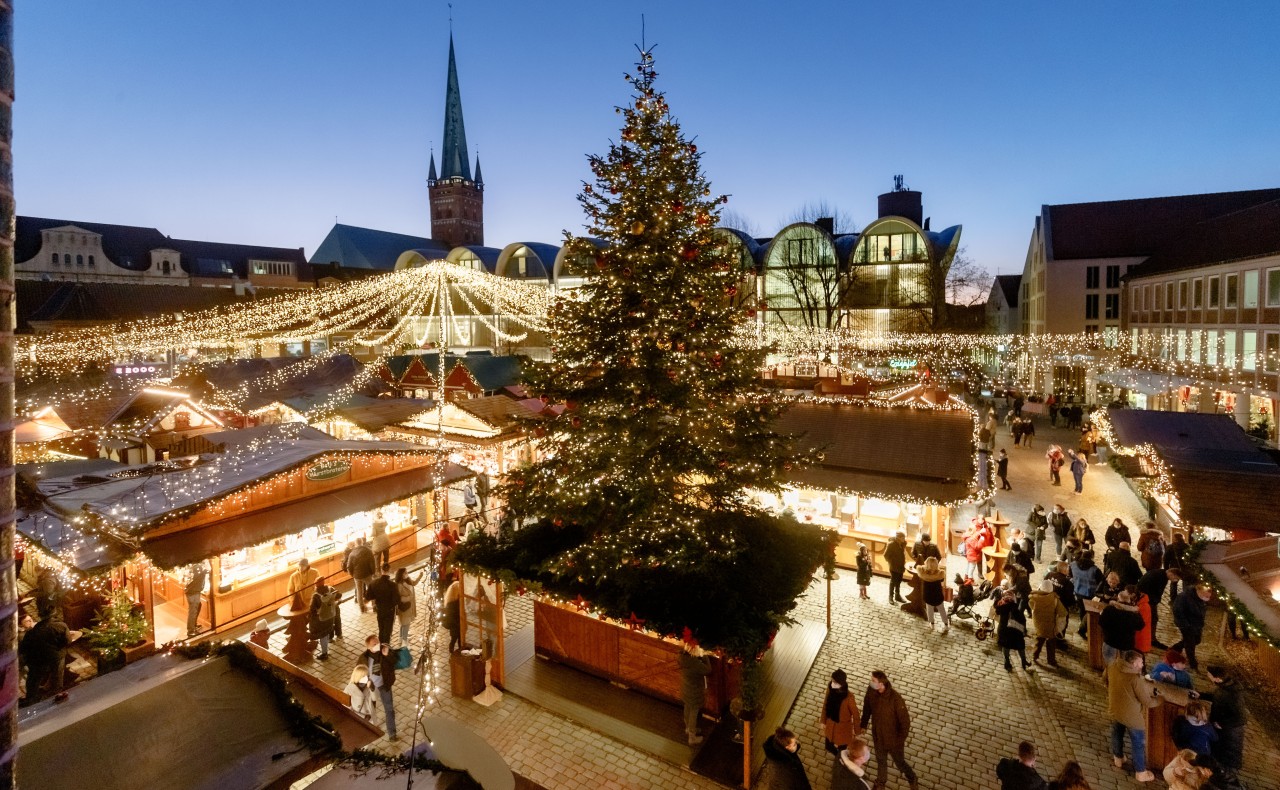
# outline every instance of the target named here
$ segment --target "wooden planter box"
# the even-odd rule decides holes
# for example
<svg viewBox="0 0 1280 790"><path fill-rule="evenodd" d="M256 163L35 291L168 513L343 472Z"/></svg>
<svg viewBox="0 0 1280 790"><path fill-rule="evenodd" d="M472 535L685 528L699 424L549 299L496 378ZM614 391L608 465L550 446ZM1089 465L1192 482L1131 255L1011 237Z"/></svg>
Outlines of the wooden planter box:
<svg viewBox="0 0 1280 790"><path fill-rule="evenodd" d="M156 652L156 647L154 641L147 639L142 642L134 646L122 648L125 664L130 664L136 661L149 656Z"/></svg>
<svg viewBox="0 0 1280 790"><path fill-rule="evenodd" d="M659 699L680 704L681 675L678 660L682 648L679 643L669 641L648 633L636 631L543 601L534 601L535 651L539 654ZM712 656L704 712L717 719L738 693L740 684L740 667Z"/></svg>

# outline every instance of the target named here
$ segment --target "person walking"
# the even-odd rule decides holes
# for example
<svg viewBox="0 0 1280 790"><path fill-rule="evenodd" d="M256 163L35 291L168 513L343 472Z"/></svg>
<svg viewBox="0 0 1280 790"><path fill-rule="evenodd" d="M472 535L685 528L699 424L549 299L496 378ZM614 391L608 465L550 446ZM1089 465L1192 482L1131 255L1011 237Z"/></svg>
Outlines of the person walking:
<svg viewBox="0 0 1280 790"><path fill-rule="evenodd" d="M1011 652L1015 652L1020 656L1022 668L1029 671L1033 668L1031 663L1027 660L1025 652L1026 628L1026 620L1017 595L1011 589L1006 591L993 607L993 612L998 619L997 634L997 645L1002 649L1005 670L1012 672Z"/></svg>
<svg viewBox="0 0 1280 790"><path fill-rule="evenodd" d="M848 748L840 752L839 759L841 764L849 772L851 779L848 790L872 790L872 786L868 782L867 771L865 767L871 756L871 750L867 741L860 737L854 739ZM832 786L836 786L835 781Z"/></svg>
<svg viewBox="0 0 1280 790"><path fill-rule="evenodd" d="M938 557L929 557L917 572L922 584L922 595L925 606L925 610L931 631L934 627L934 621L935 611L939 615L943 625L942 634L948 633L950 627L948 614L944 604L945 596L944 590L946 573L944 569L940 568Z"/></svg>
<svg viewBox="0 0 1280 790"><path fill-rule="evenodd" d="M1029 416L1023 420L1023 444L1025 448L1030 449L1032 448L1036 432L1034 420Z"/></svg>
<svg viewBox="0 0 1280 790"><path fill-rule="evenodd" d="M1182 532L1175 531L1166 549L1163 561L1163 565L1166 570L1172 570L1177 572L1177 578L1171 575L1170 580L1169 598L1171 602L1179 595L1179 582L1187 577L1186 556L1189 546Z"/></svg>
<svg viewBox="0 0 1280 790"><path fill-rule="evenodd" d="M1041 582L1038 589L1030 595L1030 606L1036 641L1033 653L1033 661L1038 663L1043 647L1048 646L1048 665L1057 667L1056 654L1057 639L1062 630L1060 626L1067 619L1067 610L1054 588L1053 582L1047 579Z"/></svg>
<svg viewBox="0 0 1280 790"><path fill-rule="evenodd" d="M368 601L367 590L368 586L373 580L377 571L377 563L373 552L364 538L360 536L348 557L345 569L355 582L357 602L361 612L366 611Z"/></svg>
<svg viewBox="0 0 1280 790"><path fill-rule="evenodd" d="M684 723L688 744L692 747L703 742L703 738L698 732L699 718L706 699L707 678L711 671L708 655L695 642L686 641L679 657L679 666L681 673L681 698L683 705Z"/></svg>
<svg viewBox="0 0 1280 790"><path fill-rule="evenodd" d="M1063 543L1071 529L1072 525L1071 519L1061 504L1056 503L1048 519L1048 524L1054 540L1055 557L1061 557L1063 549Z"/></svg>
<svg viewBox="0 0 1280 790"><path fill-rule="evenodd" d="M1146 768L1146 710L1160 705L1156 685L1142 675L1144 660L1140 653L1130 650L1121 655L1107 667L1105 674L1108 692L1108 711L1111 722L1111 751L1116 768L1124 768L1124 739L1126 732L1129 738L1136 781L1143 783L1153 781L1155 775Z"/></svg>
<svg viewBox="0 0 1280 790"><path fill-rule="evenodd" d="M369 681L375 691L384 709L387 740L393 741L398 740L392 689L395 681L395 657L391 654L390 645L376 635L371 634L366 639L366 649L361 655L359 663L366 668Z"/></svg>
<svg viewBox="0 0 1280 790"><path fill-rule="evenodd" d="M886 547L883 554L890 571L889 598L889 603L906 603L905 599L900 595L900 588L906 568L906 541L905 534L901 531L897 531Z"/></svg>
<svg viewBox="0 0 1280 790"><path fill-rule="evenodd" d="M835 754L849 745L858 734L859 711L853 696L849 690L846 673L841 669L836 669L832 674L824 698L819 721L822 727L827 750Z"/></svg>
<svg viewBox="0 0 1280 790"><path fill-rule="evenodd" d="M865 694L861 717L861 726L864 731L869 723L872 728L872 737L877 765L875 783L876 788L884 788L887 782L888 770L887 761L892 758L896 766L908 781L911 790L919 790L916 774L905 759L905 745L910 731L910 717L905 701L892 685L886 673L880 670L871 672L871 681Z"/></svg>
<svg viewBox="0 0 1280 790"><path fill-rule="evenodd" d="M1207 610L1207 603L1212 597L1212 588L1205 584L1200 584L1194 587L1189 586L1181 592L1173 602L1172 609L1175 624L1182 638L1171 647L1180 651L1188 658L1190 668L1194 670L1198 668L1196 653L1196 647L1201 643Z"/></svg>
<svg viewBox="0 0 1280 790"><path fill-rule="evenodd" d="M1163 534L1152 522L1147 522L1144 527L1139 537L1136 548L1139 555L1141 568L1144 572L1157 568L1162 569L1166 545Z"/></svg>
<svg viewBox="0 0 1280 790"><path fill-rule="evenodd" d="M1108 549L1114 549L1119 548L1122 543L1129 543L1131 539L1130 531L1127 525L1119 518L1115 518L1105 531L1104 536L1104 540Z"/></svg>
<svg viewBox="0 0 1280 790"><path fill-rule="evenodd" d="M463 646L461 639L461 602L462 582L454 579L446 590L443 599L443 611L442 620L450 636L449 651L451 653L461 650Z"/></svg>
<svg viewBox="0 0 1280 790"><path fill-rule="evenodd" d="M319 642L320 651L315 657L323 662L329 658L329 644L335 633L335 623L338 617L338 606L339 592L322 580L318 582L310 602L309 637Z"/></svg>
<svg viewBox="0 0 1280 790"><path fill-rule="evenodd" d="M1088 468L1088 463L1083 454L1068 450L1070 461L1070 469L1074 482L1074 495L1080 495L1083 491L1083 480Z"/></svg>
<svg viewBox="0 0 1280 790"><path fill-rule="evenodd" d="M1035 746L1030 741L1021 741L1018 746L1018 758L1003 758L996 764L995 773L1000 782L1000 790L1046 790L1048 786L1036 769L1037 754Z"/></svg>
<svg viewBox="0 0 1280 790"><path fill-rule="evenodd" d="M1025 429L1025 422L1020 418L1015 417L1011 426L1011 430L1014 446L1019 447L1023 438Z"/></svg>
<svg viewBox="0 0 1280 790"><path fill-rule="evenodd" d="M1212 692L1203 694L1202 698L1211 703L1210 720L1218 734L1218 739L1213 748L1212 755L1226 772L1233 777L1242 767L1246 719L1243 704L1235 678L1225 667L1210 664L1206 669L1208 677L1215 687Z"/></svg>
<svg viewBox="0 0 1280 790"><path fill-rule="evenodd" d="M1000 490L1013 490L1008 481L1008 469L1009 461L1007 451L1002 448L999 452L997 463L996 473L1001 482Z"/></svg>
<svg viewBox="0 0 1280 790"><path fill-rule="evenodd" d="M187 617L186 630L188 639L196 636L199 631L199 618L203 601L203 593L209 577L209 570L203 561L191 566L186 584L184 586L184 592L187 603Z"/></svg>
<svg viewBox="0 0 1280 790"><path fill-rule="evenodd" d="M1074 537L1084 549L1094 550L1097 542L1094 533L1086 519L1082 517L1076 521L1071 528L1070 537Z"/></svg>
<svg viewBox="0 0 1280 790"><path fill-rule="evenodd" d="M868 549L864 543L859 542L857 546L856 563L856 580L859 587L860 599L870 599L868 592L868 587L872 580L873 570L870 554Z"/></svg>
<svg viewBox="0 0 1280 790"><path fill-rule="evenodd" d="M378 626L378 634L380 642L384 644L389 644L391 639L391 633L399 603L399 590L390 575L390 567L383 564L380 575L367 586L366 593L368 597L373 603Z"/></svg>
<svg viewBox="0 0 1280 790"><path fill-rule="evenodd" d="M1043 546L1048 536L1048 519L1041 504L1035 504L1027 518L1027 534L1032 538L1035 562L1043 561Z"/></svg>
<svg viewBox="0 0 1280 790"><path fill-rule="evenodd" d="M399 626L400 646L408 646L410 626L416 618L416 598L415 587L421 578L421 573L416 577L410 576L406 568L402 567L396 571L395 581L398 592L398 602L396 615L398 620Z"/></svg>
<svg viewBox="0 0 1280 790"><path fill-rule="evenodd" d="M1060 471L1064 463L1064 457L1061 448L1056 445L1051 445L1046 454L1049 464L1049 478L1053 486L1061 486Z"/></svg>
<svg viewBox="0 0 1280 790"><path fill-rule="evenodd" d="M377 566L388 565L390 558L390 541L387 532L388 525L381 510L376 510L371 525L370 548L374 555Z"/></svg>

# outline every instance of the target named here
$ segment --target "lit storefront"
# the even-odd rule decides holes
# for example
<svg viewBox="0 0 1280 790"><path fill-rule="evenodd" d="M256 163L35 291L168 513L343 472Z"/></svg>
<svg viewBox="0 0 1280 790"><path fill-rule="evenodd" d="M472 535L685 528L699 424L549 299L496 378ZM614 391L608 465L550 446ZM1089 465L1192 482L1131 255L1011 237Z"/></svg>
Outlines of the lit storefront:
<svg viewBox="0 0 1280 790"><path fill-rule="evenodd" d="M780 494L752 492L754 500L771 512L791 512L801 522L838 531L842 538L836 549L836 563L842 567L855 568L858 543L867 545L877 573L888 574L883 551L896 532L902 531L912 543L924 532L945 551L949 544L954 506L978 499L974 412L952 400L935 406L867 400L800 402L790 408L774 425L780 433L798 435L802 445L817 451L816 462L788 473L788 484Z"/></svg>

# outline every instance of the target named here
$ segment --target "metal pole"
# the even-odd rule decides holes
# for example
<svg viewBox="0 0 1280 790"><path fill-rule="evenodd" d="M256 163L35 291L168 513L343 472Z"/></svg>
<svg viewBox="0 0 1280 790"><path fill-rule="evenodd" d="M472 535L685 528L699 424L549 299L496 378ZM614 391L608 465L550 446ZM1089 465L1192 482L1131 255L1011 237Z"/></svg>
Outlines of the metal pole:
<svg viewBox="0 0 1280 790"><path fill-rule="evenodd" d="M14 554L15 531L14 456L14 394L13 333L15 325L14 259L13 240L15 225L15 208L12 173L12 106L14 97L13 0L0 0L0 790L8 790L15 786L14 770L17 747L17 600Z"/></svg>
<svg viewBox="0 0 1280 790"><path fill-rule="evenodd" d="M751 721L744 719L743 724L743 780L742 787L746 790L750 790L751 780L751 746L752 742L751 727Z"/></svg>

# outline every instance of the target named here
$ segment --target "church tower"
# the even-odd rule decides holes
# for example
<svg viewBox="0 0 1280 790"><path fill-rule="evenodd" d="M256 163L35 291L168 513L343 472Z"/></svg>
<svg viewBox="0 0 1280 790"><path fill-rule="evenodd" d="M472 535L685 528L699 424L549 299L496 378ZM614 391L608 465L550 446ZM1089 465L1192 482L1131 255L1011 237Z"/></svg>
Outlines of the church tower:
<svg viewBox="0 0 1280 790"><path fill-rule="evenodd" d="M433 152L431 158L428 179L431 219L431 237L449 246L483 245L483 184L478 157L473 180L468 154L452 34L450 34L447 84L442 155L438 175Z"/></svg>

